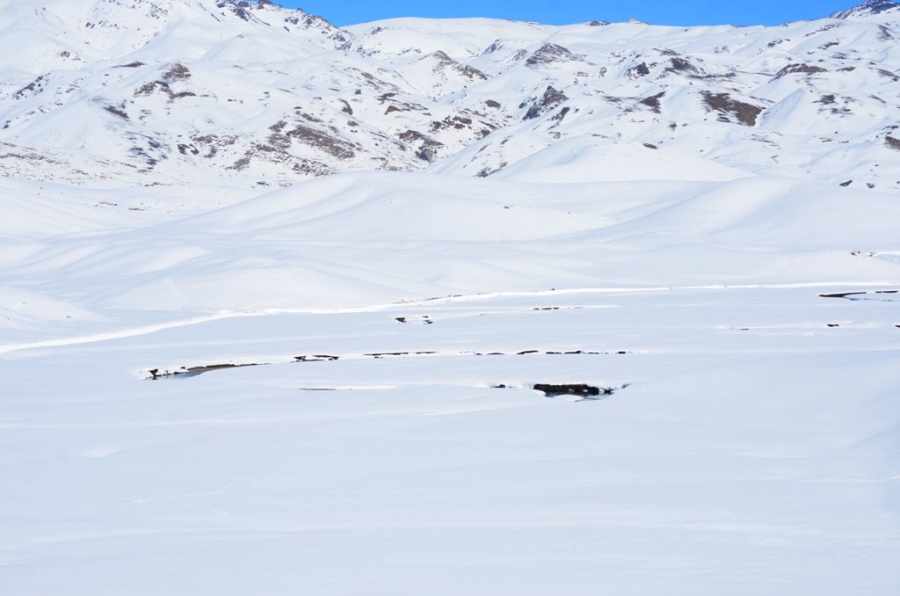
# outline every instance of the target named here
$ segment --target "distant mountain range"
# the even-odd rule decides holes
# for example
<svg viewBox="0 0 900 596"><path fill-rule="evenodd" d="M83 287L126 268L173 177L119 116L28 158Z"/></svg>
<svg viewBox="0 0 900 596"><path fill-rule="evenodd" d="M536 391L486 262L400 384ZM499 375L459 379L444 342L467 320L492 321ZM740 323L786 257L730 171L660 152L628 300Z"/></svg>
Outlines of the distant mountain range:
<svg viewBox="0 0 900 596"><path fill-rule="evenodd" d="M3 176L101 186L153 185L211 180L242 186L285 185L315 176L354 170L424 170L470 176L504 176L514 165L561 141L574 138L614 151L616 147L686 154L752 174L776 175L900 192L900 5L886 0L873 0L825 19L768 27L664 27L635 22L613 24L597 21L561 27L490 19L396 19L338 28L319 17L261 0L0 0L0 113L0 172Z"/></svg>

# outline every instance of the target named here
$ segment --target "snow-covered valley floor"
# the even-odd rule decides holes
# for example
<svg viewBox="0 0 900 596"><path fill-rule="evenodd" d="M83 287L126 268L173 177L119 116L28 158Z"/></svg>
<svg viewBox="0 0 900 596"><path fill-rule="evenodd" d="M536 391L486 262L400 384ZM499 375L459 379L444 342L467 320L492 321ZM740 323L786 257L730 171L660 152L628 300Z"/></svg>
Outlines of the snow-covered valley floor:
<svg viewBox="0 0 900 596"><path fill-rule="evenodd" d="M330 177L249 198L197 187L105 191L4 181L0 371L0 593L7 594L723 594L895 594L900 582L900 322L898 204L892 196L775 179L646 181L563 184L551 168L544 182L489 181L431 175L378 173ZM547 397L536 384L588 384L612 395Z"/></svg>

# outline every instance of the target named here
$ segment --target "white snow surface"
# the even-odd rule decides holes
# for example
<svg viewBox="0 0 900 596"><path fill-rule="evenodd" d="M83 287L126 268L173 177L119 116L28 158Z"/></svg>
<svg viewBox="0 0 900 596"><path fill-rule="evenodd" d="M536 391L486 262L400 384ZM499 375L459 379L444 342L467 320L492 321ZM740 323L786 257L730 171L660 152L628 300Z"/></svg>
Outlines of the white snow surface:
<svg viewBox="0 0 900 596"><path fill-rule="evenodd" d="M352 594L895 595L900 591L900 146L895 147L898 12L879 0L827 19L771 28L664 28L635 23L557 27L504 21L397 19L339 30L323 20L273 5L195 0L0 0L0 40L20 48L0 55L0 101L10 122L0 142L0 595ZM538 384L594 386L600 395L543 393ZM740 121L747 113L731 101L761 107L752 126Z"/></svg>

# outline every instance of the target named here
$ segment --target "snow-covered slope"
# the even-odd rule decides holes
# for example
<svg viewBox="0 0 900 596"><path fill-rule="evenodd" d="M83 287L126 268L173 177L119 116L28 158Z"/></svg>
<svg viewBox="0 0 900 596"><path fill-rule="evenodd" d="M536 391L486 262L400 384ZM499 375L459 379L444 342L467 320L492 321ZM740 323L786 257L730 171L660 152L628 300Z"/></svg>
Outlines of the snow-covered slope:
<svg viewBox="0 0 900 596"><path fill-rule="evenodd" d="M443 20L397 19L337 29L320 18L269 3L214 0L8 0L0 4L0 38L7 48L0 54L2 171L8 176L87 183L84 171L103 171L108 184L128 185L226 179L244 185L279 184L342 171L434 169L442 173L488 176L564 139L583 135L614 152L617 143L638 143L758 174L843 183L891 192L900 191L898 102L900 14L893 3L878 0L830 18L771 27L658 27L635 22L613 24L589 23L562 27L484 19Z"/></svg>

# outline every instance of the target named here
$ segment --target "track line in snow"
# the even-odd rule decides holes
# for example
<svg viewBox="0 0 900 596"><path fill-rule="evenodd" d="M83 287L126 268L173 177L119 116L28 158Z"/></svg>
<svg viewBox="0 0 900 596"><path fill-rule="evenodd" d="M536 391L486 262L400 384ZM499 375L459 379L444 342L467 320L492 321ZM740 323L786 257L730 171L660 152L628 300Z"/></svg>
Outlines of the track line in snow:
<svg viewBox="0 0 900 596"><path fill-rule="evenodd" d="M788 283L782 284L743 284L737 285L717 284L686 286L625 287L557 289L463 294L363 306L328 309L317 308L297 309L267 309L255 311L221 311L211 314L163 323L81 336L15 344L0 345L0 355L21 351L44 348L61 347L135 337L175 328L186 327L224 319L244 317L259 317L296 314L319 314L326 315L382 312L392 309L489 300L503 298L557 296L583 294L624 294L719 290L782 289L818 288L839 286L848 287L898 286L896 281L884 282L832 281L826 282Z"/></svg>
<svg viewBox="0 0 900 596"><path fill-rule="evenodd" d="M143 380L156 380L174 378L186 379L210 372L252 367L260 367L277 365L322 362L408 358L445 358L495 356L530 356L534 355L555 356L605 356L634 354L635 352L623 350L551 350L553 351L528 349L504 352L496 351L477 351L471 350L444 352L433 350L401 351L357 353L338 355L309 355L268 359L264 362L232 362L165 368L159 367L138 371Z"/></svg>

